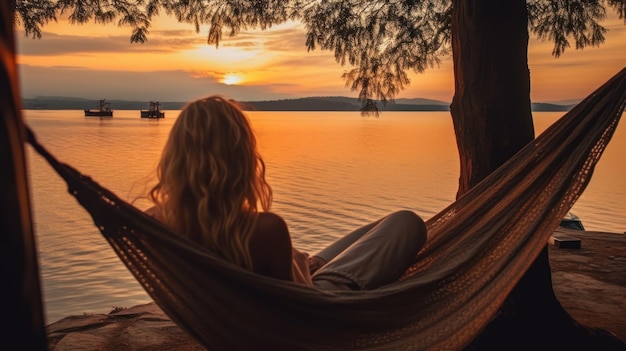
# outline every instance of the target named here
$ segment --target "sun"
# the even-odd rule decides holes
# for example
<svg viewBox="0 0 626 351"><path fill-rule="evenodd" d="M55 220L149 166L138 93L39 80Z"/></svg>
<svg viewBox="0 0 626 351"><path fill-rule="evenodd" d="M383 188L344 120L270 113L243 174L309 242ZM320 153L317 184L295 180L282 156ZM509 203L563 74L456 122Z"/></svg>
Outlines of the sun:
<svg viewBox="0 0 626 351"><path fill-rule="evenodd" d="M240 83L243 79L241 76L235 74L227 73L229 74L225 74L221 81L223 83L227 85L236 85Z"/></svg>

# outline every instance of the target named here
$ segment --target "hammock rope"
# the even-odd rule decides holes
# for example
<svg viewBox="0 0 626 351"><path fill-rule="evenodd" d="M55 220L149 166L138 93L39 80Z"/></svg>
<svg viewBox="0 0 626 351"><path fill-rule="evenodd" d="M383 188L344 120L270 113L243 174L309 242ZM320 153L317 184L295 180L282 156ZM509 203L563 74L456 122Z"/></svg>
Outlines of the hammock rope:
<svg viewBox="0 0 626 351"><path fill-rule="evenodd" d="M616 129L626 103L626 67L575 107L493 173L463 196L426 222L429 234L427 242L401 280L374 290L364 291L322 291L254 274L227 263L170 230L70 166L60 162L36 141L35 135L28 129L28 141L51 165L68 184L68 190L91 215L96 225L129 270L166 314L209 350L235 349L239 350L270 349L308 350L420 350L424 349L457 350L469 344L492 319L510 292L545 246L550 236L590 182L594 168Z"/></svg>

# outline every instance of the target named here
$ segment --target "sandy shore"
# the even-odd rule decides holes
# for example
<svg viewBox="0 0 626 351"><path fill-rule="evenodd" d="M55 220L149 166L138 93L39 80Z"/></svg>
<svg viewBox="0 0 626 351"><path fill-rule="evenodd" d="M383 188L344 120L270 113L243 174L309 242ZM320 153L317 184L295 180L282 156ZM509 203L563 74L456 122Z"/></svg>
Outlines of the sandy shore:
<svg viewBox="0 0 626 351"><path fill-rule="evenodd" d="M551 245L549 250L554 290L563 307L579 322L588 326L601 328L614 334L626 343L626 235L620 234L559 229L552 238L562 239L556 243L570 243L569 239L579 240L580 248L565 248ZM204 349L178 327L153 303L149 303L108 314L97 314L70 316L49 325L47 329L50 350L55 351L78 350L144 350L163 351L168 350L195 351Z"/></svg>

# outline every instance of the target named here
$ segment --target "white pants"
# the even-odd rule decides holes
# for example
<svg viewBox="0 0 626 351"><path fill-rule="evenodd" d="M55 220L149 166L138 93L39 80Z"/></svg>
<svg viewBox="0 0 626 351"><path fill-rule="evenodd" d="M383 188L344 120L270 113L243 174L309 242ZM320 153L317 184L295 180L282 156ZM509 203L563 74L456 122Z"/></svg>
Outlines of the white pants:
<svg viewBox="0 0 626 351"><path fill-rule="evenodd" d="M403 274L426 241L426 228L422 219L412 211L403 210L391 214L377 221L362 227L352 232L318 253L314 255L324 259L327 263L316 272L312 276L314 286L321 289L350 289L357 290L372 289L396 281Z"/></svg>

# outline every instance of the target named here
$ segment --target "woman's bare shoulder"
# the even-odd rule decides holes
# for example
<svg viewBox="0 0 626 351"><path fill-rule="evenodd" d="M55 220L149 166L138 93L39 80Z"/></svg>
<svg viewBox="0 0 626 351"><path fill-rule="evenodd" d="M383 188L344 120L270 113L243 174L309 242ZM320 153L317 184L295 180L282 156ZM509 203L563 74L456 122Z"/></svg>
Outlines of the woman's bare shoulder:
<svg viewBox="0 0 626 351"><path fill-rule="evenodd" d="M285 220L279 215L275 213L271 212L262 212L260 213L259 214L259 225L267 226L269 228L286 228L287 226Z"/></svg>
<svg viewBox="0 0 626 351"><path fill-rule="evenodd" d="M257 239L274 241L287 242L291 245L289 233L285 220L280 216L274 213L268 212L264 212L259 214L257 229L254 235Z"/></svg>
<svg viewBox="0 0 626 351"><path fill-rule="evenodd" d="M287 226L283 218L276 214L267 212L259 213L257 229L252 237L250 241L250 252L252 256L255 272L285 280L291 280L291 265L292 251L291 240Z"/></svg>

